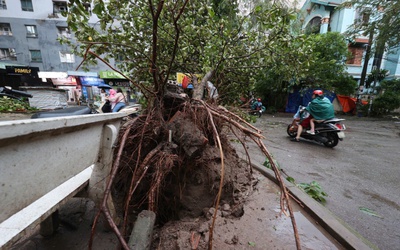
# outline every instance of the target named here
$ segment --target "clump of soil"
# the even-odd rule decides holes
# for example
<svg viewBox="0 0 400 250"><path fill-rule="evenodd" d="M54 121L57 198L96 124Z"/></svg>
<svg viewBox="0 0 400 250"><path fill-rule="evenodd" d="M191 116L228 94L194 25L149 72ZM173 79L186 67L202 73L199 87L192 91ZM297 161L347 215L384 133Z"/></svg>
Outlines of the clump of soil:
<svg viewBox="0 0 400 250"><path fill-rule="evenodd" d="M179 201L180 207L177 218L171 218L166 224L157 226L153 238L153 249L191 249L195 244L200 249L207 249L209 237L209 232L215 210L215 203L219 186L221 166L220 157L216 151L216 147L207 147L201 159L184 181L185 185L181 191L179 186L171 186L178 192L174 193ZM223 191L217 213L217 217L231 218L229 219L240 218L243 214L243 204L248 196L252 193L253 185L256 182L252 176L249 166L238 158L236 153L228 142L224 151L226 159L225 164L225 171ZM193 242L181 239L192 239Z"/></svg>
<svg viewBox="0 0 400 250"><path fill-rule="evenodd" d="M215 141L215 137L205 124L201 123L207 119L191 119L191 116L179 110L164 126L159 126L147 121L141 116L135 122L136 128L130 131L129 140L125 145L121 159L120 170L116 180L115 189L123 193L125 198L131 193L129 204L129 213L146 209L153 209L157 215L157 222L160 226L169 221L177 220L189 217L194 218L204 214L204 210L215 206L221 180L221 153ZM221 194L219 199L233 208L243 202L245 195L251 191L252 176L250 167L241 161L225 136L220 134L224 161L224 175ZM199 111L194 118L198 118L201 113L206 116L204 112ZM172 141L168 142L169 130L172 135ZM141 161L134 160L142 158ZM150 160L149 155L153 155ZM142 151L138 150L139 146Z"/></svg>

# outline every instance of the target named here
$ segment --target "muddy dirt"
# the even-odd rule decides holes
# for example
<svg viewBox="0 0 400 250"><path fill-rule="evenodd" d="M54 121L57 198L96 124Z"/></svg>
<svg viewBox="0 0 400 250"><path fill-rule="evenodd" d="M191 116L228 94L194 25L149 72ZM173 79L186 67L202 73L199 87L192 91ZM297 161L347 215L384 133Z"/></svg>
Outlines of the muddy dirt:
<svg viewBox="0 0 400 250"><path fill-rule="evenodd" d="M254 175L258 183L253 191L245 202L239 206L240 209L236 215L232 217L232 207L223 202L217 216L214 230L213 245L213 249L296 249L293 233L293 230L290 218L280 214L279 199L279 189L275 184L263 176L256 172ZM156 228L154 236L153 249L208 249L209 233L209 229L212 222L212 215L214 208L204 210L204 215L196 218L184 218L178 221L172 221L168 223L161 228ZM295 218L296 219L303 249L343 249L340 245L335 242L324 230L314 223L313 219L296 204L293 202Z"/></svg>

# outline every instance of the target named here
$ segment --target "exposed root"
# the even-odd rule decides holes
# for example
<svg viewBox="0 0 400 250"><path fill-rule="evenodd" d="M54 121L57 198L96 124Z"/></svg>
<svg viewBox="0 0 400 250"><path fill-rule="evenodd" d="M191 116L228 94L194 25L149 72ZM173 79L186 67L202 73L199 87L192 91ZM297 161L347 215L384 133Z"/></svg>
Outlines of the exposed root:
<svg viewBox="0 0 400 250"><path fill-rule="evenodd" d="M128 229L132 228L135 212L144 209L154 211L157 215L158 223L162 224L172 219L177 219L187 215L194 216L200 216L204 207L214 207L213 218L209 233L208 249L212 249L213 231L221 198L235 206L244 201L235 196L235 192L242 192L243 188L237 178L234 167L239 167L239 159L223 132L230 131L239 140L246 152L247 158L250 163L250 157L247 151L244 138L248 137L255 142L270 161L281 189L280 205L282 213L291 217L296 241L297 248L301 249L297 229L289 199L289 195L279 171L262 141L264 137L259 130L238 116L222 107L212 105L200 100L180 100L170 94L161 104L162 110L153 109L147 114L139 117L132 121L124 127L107 187L100 211L104 214L120 241L122 248L127 249ZM111 191L122 194L124 201L120 201L123 205L124 220L121 232L112 220L106 204L107 199ZM194 239L193 234L191 242L193 250L198 247L200 238ZM250 183L252 170L249 166L246 183ZM197 196L193 197L193 191L199 192L198 197L202 199L191 203ZM98 219L99 213L94 223L92 235ZM190 207L190 205L202 207Z"/></svg>

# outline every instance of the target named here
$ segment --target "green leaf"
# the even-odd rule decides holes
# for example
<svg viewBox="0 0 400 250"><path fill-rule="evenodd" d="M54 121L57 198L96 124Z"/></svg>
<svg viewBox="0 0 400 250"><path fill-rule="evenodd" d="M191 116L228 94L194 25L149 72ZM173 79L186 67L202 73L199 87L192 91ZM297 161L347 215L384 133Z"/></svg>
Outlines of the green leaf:
<svg viewBox="0 0 400 250"><path fill-rule="evenodd" d="M253 242L248 242L249 247L250 246L254 246L253 247L257 245Z"/></svg>
<svg viewBox="0 0 400 250"><path fill-rule="evenodd" d="M374 211L368 208L364 207L360 207L359 210L364 213L368 214L368 215L380 218L384 218L383 217L379 215Z"/></svg>
<svg viewBox="0 0 400 250"><path fill-rule="evenodd" d="M295 183L295 179L292 177L288 176L286 179L288 182L289 180L289 182L294 184Z"/></svg>
<svg viewBox="0 0 400 250"><path fill-rule="evenodd" d="M95 15L100 16L102 12L103 8L103 5L98 3L96 5L95 3L93 10L92 9L93 14L97 14Z"/></svg>

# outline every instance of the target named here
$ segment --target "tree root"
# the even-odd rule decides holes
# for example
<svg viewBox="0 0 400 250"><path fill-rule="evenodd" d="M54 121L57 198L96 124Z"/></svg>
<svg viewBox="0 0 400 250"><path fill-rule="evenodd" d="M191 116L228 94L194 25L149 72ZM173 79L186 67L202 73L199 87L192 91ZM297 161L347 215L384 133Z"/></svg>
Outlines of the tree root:
<svg viewBox="0 0 400 250"><path fill-rule="evenodd" d="M157 213L163 186L167 177L171 173L179 173L180 169L188 171L182 167L183 162L195 162L193 157L199 157L198 155L194 156L182 149L183 141L175 136L172 142L169 141L171 134L170 129L185 129L184 125L172 127L168 125L177 118L174 114L169 115L165 123L159 114L154 114L161 111L151 110L148 115L143 115L130 122L122 133L121 140L109 178L100 210L95 219L92 230L92 236L89 248L91 249L94 230L99 216L102 212L117 236L123 249L129 249L125 239L129 221L128 217L132 206L139 207L138 201L147 202L148 209ZM256 128L235 114L221 107L211 105L201 100L193 99L189 102L185 102L181 105L180 118L178 125L185 122L186 117L190 117L193 124L197 125L204 135L208 143L213 144L218 148L220 161L219 186L214 205L215 209L209 235L208 249L212 250L213 232L219 204L225 182L225 164L224 145L220 137L222 127L226 126L240 142L245 150L248 162L251 161L243 138L248 137L255 142L271 164L281 190L280 205L282 213L291 218L296 242L297 249L301 249L297 228L291 205L288 191L277 167L274 163L271 155L262 141L263 137L260 130ZM125 196L124 206L124 221L121 232L111 217L106 202L113 186L118 183L122 186L129 183ZM172 132L172 134L183 136L184 132L176 133ZM199 152L201 158L201 146Z"/></svg>

